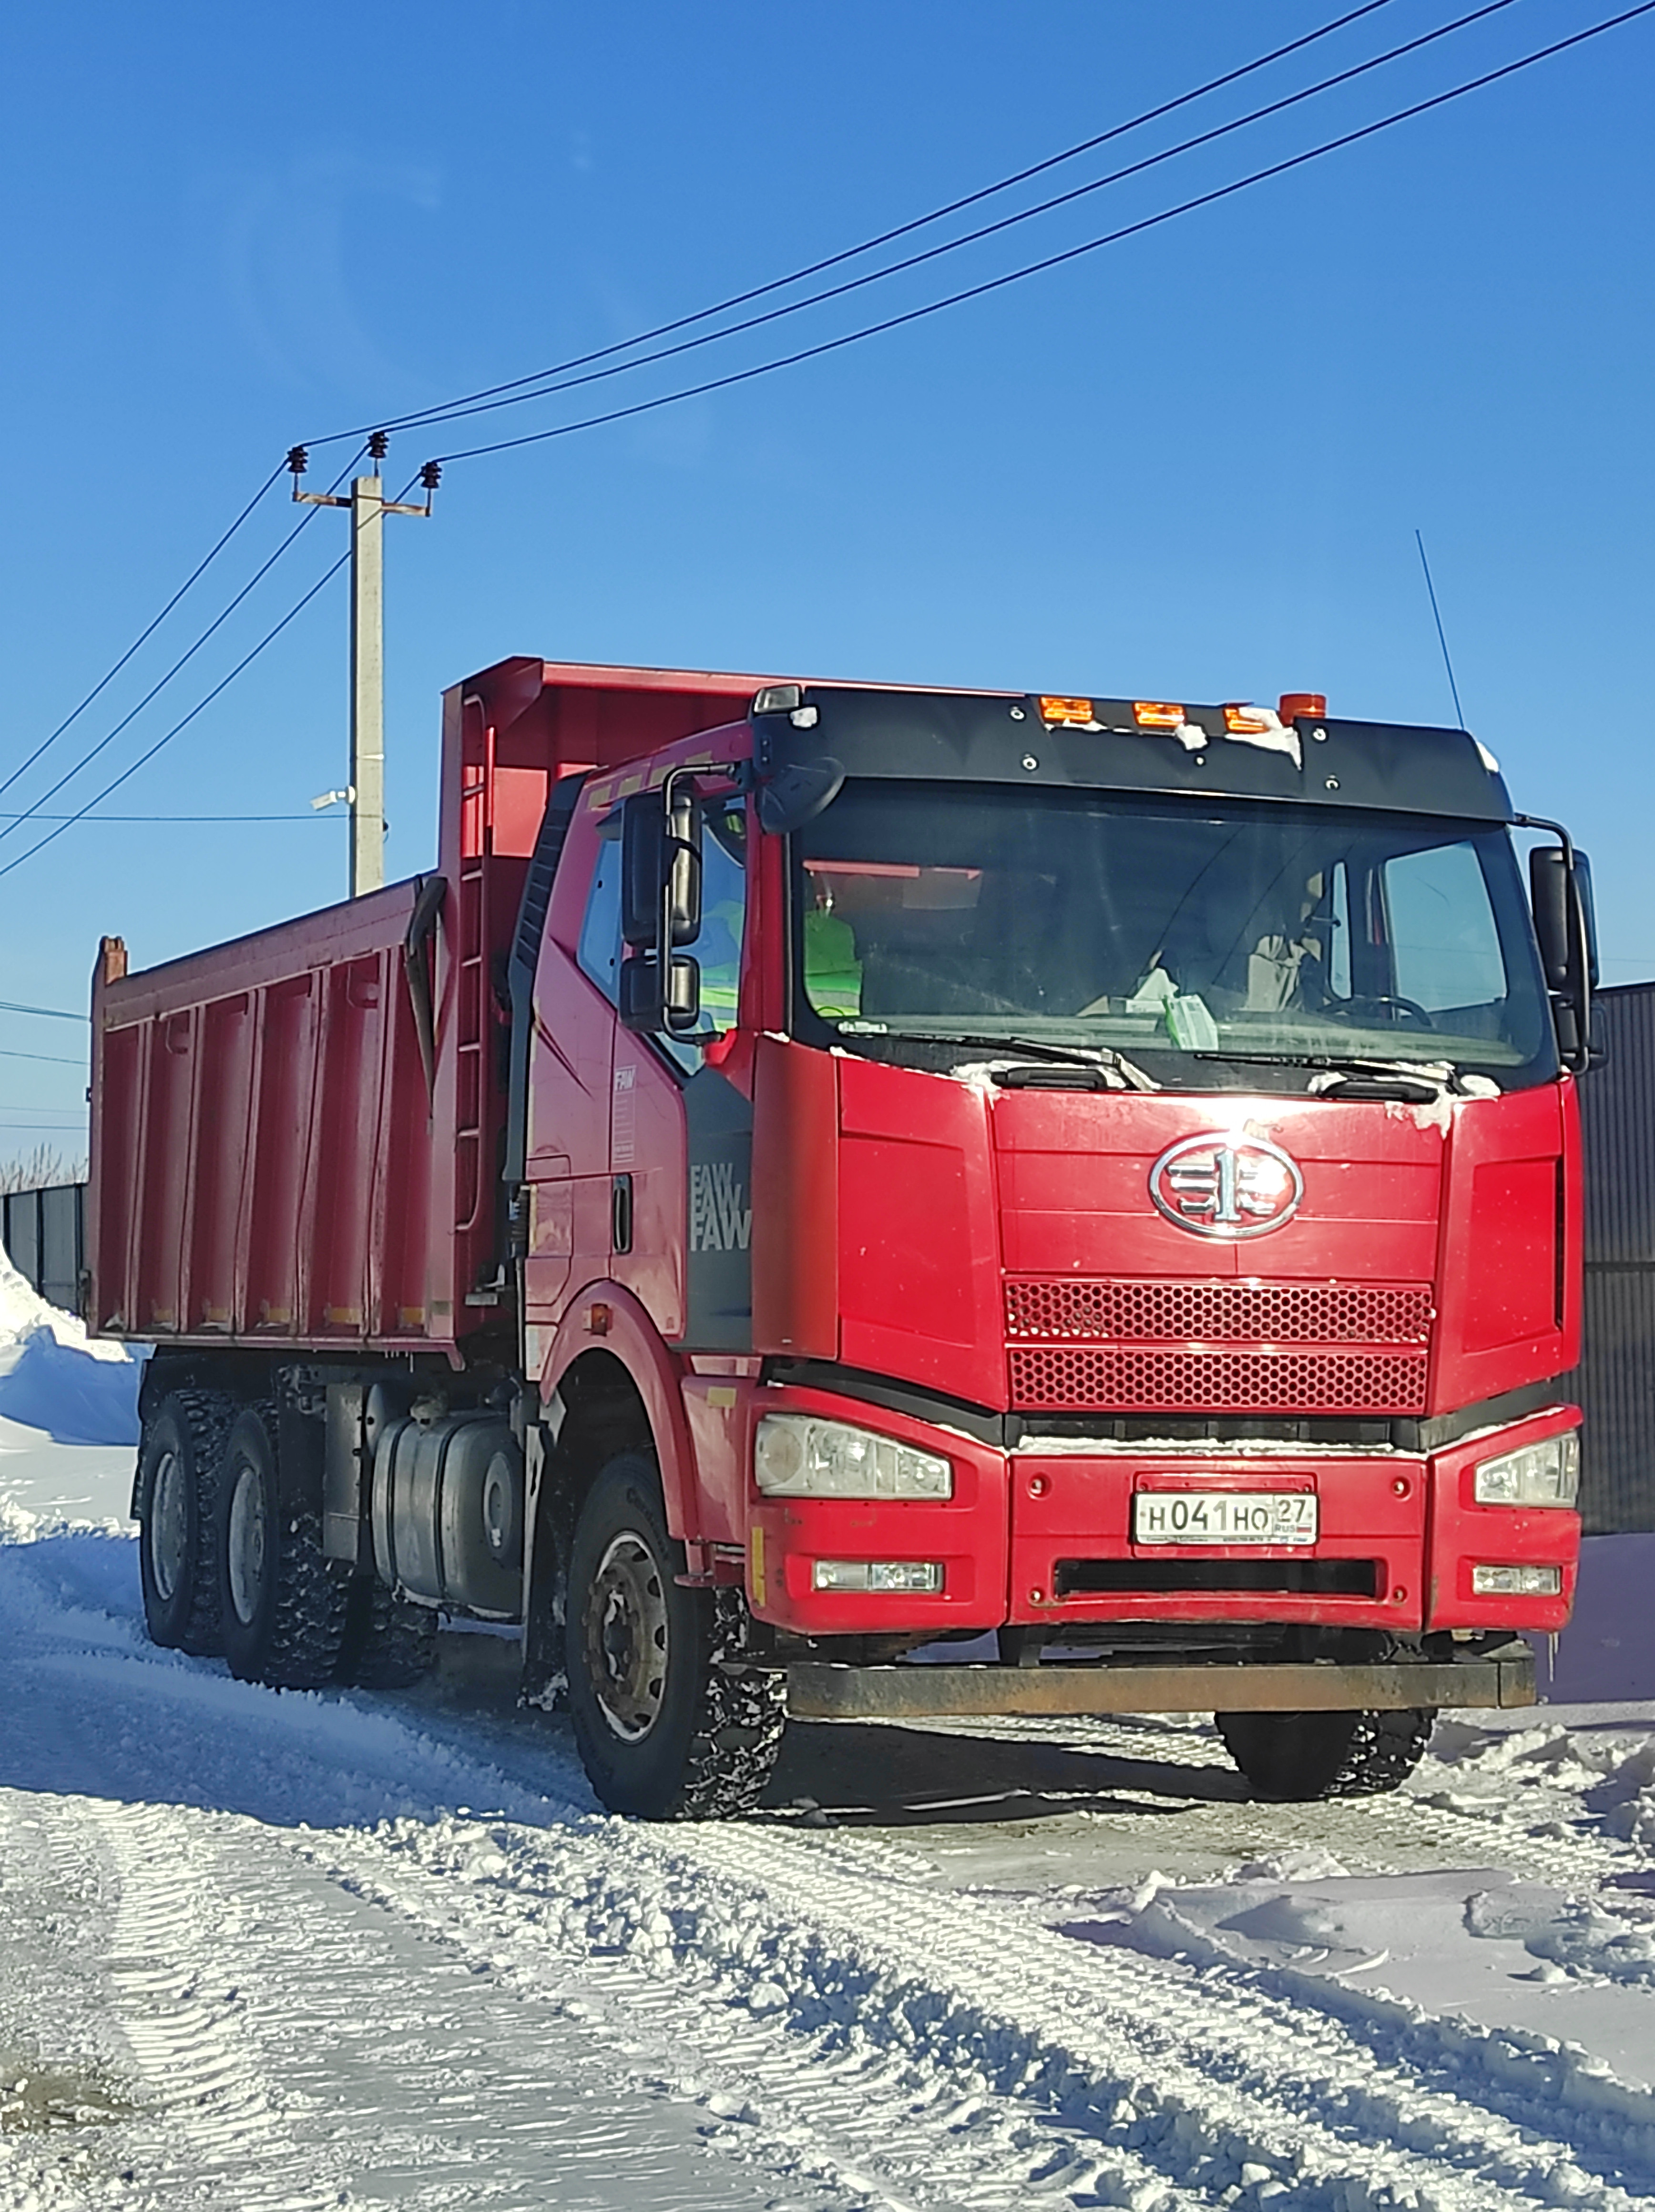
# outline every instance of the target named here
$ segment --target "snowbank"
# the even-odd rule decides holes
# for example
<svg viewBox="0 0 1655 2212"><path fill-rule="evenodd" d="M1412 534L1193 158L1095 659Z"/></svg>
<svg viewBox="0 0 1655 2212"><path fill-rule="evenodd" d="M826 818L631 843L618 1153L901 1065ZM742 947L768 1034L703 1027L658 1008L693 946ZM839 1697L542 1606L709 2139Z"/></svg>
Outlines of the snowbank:
<svg viewBox="0 0 1655 2212"><path fill-rule="evenodd" d="M89 1339L82 1322L49 1304L21 1276L0 1246L0 1415L23 1426L42 1431L58 1443L116 1445L136 1444L138 1434L136 1395L142 1364L123 1345Z"/></svg>

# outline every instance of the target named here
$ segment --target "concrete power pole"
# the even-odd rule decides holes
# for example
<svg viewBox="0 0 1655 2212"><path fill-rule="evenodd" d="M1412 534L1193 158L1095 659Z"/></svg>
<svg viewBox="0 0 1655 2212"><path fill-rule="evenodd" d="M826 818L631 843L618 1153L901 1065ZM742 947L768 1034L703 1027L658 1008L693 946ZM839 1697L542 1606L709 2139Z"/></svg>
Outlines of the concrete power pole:
<svg viewBox="0 0 1655 2212"><path fill-rule="evenodd" d="M383 518L387 514L429 516L440 471L437 463L426 463L419 477L426 495L422 504L387 501L379 468L389 446L386 433L374 432L367 445L375 473L354 478L349 495L304 492L298 483L308 464L305 447L292 448L287 463L294 478L293 497L299 502L349 509L351 520L350 718L350 769L349 787L320 803L343 797L350 812L349 896L355 898L383 886L385 817Z"/></svg>

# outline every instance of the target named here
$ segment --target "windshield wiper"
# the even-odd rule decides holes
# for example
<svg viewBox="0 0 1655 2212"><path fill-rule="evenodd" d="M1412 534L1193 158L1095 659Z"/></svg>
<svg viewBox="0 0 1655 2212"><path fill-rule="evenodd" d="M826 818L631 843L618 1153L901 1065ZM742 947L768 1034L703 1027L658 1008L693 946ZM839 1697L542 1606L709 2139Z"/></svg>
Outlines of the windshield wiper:
<svg viewBox="0 0 1655 2212"><path fill-rule="evenodd" d="M842 1036L886 1036L903 1041L995 1050L1015 1055L1020 1054L1060 1065L1100 1069L1118 1077L1124 1088L1153 1092L1161 1088L1151 1076L1112 1048L976 1032L917 1030L873 1022L847 1021L838 1024L838 1034Z"/></svg>
<svg viewBox="0 0 1655 2212"><path fill-rule="evenodd" d="M1440 1060L1416 1062L1323 1054L1222 1051L1200 1051L1190 1055L1198 1060L1306 1068L1325 1074L1331 1080L1311 1085L1312 1095L1327 1096L1360 1085L1373 1096L1403 1097L1409 1103L1423 1103L1445 1095L1477 1096L1495 1095L1494 1085L1485 1092L1481 1086L1488 1079L1464 1077L1452 1062Z"/></svg>

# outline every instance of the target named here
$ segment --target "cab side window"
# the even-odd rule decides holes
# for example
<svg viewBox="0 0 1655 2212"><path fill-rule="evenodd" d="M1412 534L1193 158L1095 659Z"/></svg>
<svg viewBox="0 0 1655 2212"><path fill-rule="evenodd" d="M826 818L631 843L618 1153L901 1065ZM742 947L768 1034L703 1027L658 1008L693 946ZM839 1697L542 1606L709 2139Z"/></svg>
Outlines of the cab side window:
<svg viewBox="0 0 1655 2212"><path fill-rule="evenodd" d="M622 954L621 940L621 854L620 818L618 812L602 831L595 871L588 895L577 949L578 965L613 1005L619 1002L619 966Z"/></svg>
<svg viewBox="0 0 1655 2212"><path fill-rule="evenodd" d="M702 926L699 939L692 949L700 966L701 1030L709 1039L725 1034L736 1024L746 906L746 820L744 802L737 796L707 802L703 815Z"/></svg>
<svg viewBox="0 0 1655 2212"><path fill-rule="evenodd" d="M688 1074L700 1066L700 1049L736 1026L747 900L745 803L738 795L707 801L703 817L702 926L689 951L700 963L701 1014L699 1027L688 1036L659 1036L654 1042ZM621 939L621 838L619 811L603 830L577 947L578 965L613 1006L619 1004L619 969L626 951Z"/></svg>

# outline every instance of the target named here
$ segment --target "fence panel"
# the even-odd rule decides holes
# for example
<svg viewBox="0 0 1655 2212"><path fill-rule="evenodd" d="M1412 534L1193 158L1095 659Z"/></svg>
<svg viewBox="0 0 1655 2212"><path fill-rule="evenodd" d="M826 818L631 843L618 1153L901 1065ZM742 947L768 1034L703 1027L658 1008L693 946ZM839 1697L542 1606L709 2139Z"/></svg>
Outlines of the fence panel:
<svg viewBox="0 0 1655 2212"><path fill-rule="evenodd" d="M84 1184L76 1183L9 1193L0 1199L0 1232L12 1265L40 1294L62 1309L76 1314L82 1310L81 1285L84 1250Z"/></svg>

